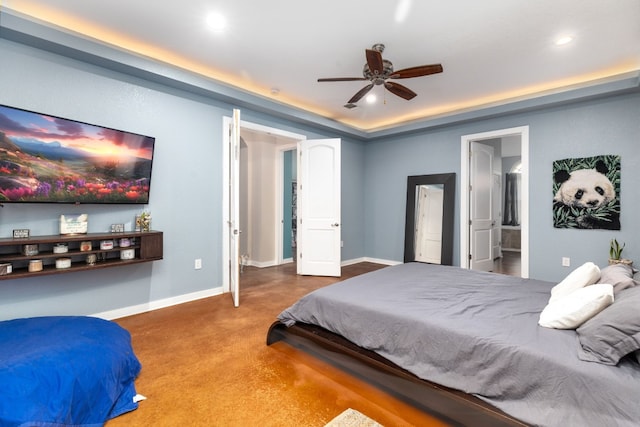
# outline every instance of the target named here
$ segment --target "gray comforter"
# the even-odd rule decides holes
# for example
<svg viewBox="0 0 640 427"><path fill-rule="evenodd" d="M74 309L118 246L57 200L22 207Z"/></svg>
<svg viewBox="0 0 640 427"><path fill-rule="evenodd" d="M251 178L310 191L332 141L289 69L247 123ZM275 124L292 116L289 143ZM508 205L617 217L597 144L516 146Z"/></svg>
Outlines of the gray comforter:
<svg viewBox="0 0 640 427"><path fill-rule="evenodd" d="M617 367L578 360L577 352L579 344L575 331L546 329L537 325L540 313L548 301L553 283L429 264L409 263L386 268L346 280L310 293L280 314L279 320L289 326L297 322L318 325L342 336L360 346L373 351L422 378L475 395L528 424L544 426L640 426L640 366L634 361L624 359Z"/></svg>

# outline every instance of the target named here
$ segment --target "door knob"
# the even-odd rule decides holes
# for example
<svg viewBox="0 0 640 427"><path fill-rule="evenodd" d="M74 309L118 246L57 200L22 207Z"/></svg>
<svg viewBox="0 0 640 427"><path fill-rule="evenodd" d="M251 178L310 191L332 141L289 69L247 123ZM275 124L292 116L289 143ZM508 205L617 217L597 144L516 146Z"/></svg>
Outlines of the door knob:
<svg viewBox="0 0 640 427"><path fill-rule="evenodd" d="M334 227L339 227L339 223L335 223L330 226Z"/></svg>

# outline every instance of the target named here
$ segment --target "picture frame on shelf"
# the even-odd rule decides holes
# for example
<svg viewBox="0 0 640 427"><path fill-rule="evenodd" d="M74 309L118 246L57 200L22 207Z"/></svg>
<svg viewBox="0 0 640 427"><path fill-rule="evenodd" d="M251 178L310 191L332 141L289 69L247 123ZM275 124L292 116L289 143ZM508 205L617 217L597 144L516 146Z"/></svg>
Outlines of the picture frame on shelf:
<svg viewBox="0 0 640 427"><path fill-rule="evenodd" d="M14 229L13 232L13 238L16 239L25 239L30 237L30 229Z"/></svg>
<svg viewBox="0 0 640 427"><path fill-rule="evenodd" d="M60 216L60 235L87 234L88 230L88 214L64 214Z"/></svg>
<svg viewBox="0 0 640 427"><path fill-rule="evenodd" d="M114 233L122 233L125 231L125 227L124 224L111 224L111 232Z"/></svg>

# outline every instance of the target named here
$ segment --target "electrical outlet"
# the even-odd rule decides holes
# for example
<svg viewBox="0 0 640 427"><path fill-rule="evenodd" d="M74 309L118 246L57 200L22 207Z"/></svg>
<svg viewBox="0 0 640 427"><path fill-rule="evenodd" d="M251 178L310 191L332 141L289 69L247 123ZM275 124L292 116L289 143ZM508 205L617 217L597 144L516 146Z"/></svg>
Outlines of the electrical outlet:
<svg viewBox="0 0 640 427"><path fill-rule="evenodd" d="M200 259L195 259L194 266L195 270L203 268L202 267L202 260Z"/></svg>
<svg viewBox="0 0 640 427"><path fill-rule="evenodd" d="M570 258L568 257L562 257L562 266L567 267L571 266L570 265Z"/></svg>

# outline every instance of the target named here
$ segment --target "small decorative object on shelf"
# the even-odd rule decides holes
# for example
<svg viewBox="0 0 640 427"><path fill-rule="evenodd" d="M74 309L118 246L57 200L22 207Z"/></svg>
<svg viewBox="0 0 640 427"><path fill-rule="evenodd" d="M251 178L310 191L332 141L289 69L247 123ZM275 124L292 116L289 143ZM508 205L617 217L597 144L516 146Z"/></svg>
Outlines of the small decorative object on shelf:
<svg viewBox="0 0 640 427"><path fill-rule="evenodd" d="M151 215L148 211L143 211L141 214L136 216L135 221L135 230L138 231L143 232L147 232L151 230Z"/></svg>
<svg viewBox="0 0 640 427"><path fill-rule="evenodd" d="M131 246L132 242L131 243L131 239L127 238L121 238L119 242L119 246L124 248L127 247Z"/></svg>
<svg viewBox="0 0 640 427"><path fill-rule="evenodd" d="M43 267L43 263L42 260L38 259L33 259L35 260L30 260L28 266L28 271L31 272L37 272L42 271Z"/></svg>
<svg viewBox="0 0 640 427"><path fill-rule="evenodd" d="M60 235L86 234L88 231L88 214L67 214L60 216Z"/></svg>
<svg viewBox="0 0 640 427"><path fill-rule="evenodd" d="M114 245L114 244L113 240L104 240L100 242L100 249L103 250L109 250L113 249Z"/></svg>
<svg viewBox="0 0 640 427"><path fill-rule="evenodd" d="M97 260L97 255L92 253L92 254L87 255L86 260L86 264L92 266L96 264Z"/></svg>
<svg viewBox="0 0 640 427"><path fill-rule="evenodd" d="M0 275L7 275L11 273L12 273L12 264L8 263L0 263Z"/></svg>
<svg viewBox="0 0 640 427"><path fill-rule="evenodd" d="M133 249L125 249L120 251L120 256L121 260L130 260L135 258L135 250Z"/></svg>
<svg viewBox="0 0 640 427"><path fill-rule="evenodd" d="M70 268L71 266L71 258L59 258L55 260L55 265L57 269L61 269Z"/></svg>
<svg viewBox="0 0 640 427"><path fill-rule="evenodd" d="M626 244L624 242L621 246L617 240L618 239L613 239L610 241L609 258L609 265L622 264L631 265L634 261L627 259L621 257L622 252Z"/></svg>
<svg viewBox="0 0 640 427"><path fill-rule="evenodd" d="M64 243L58 243L53 246L53 253L59 254L62 253L67 253L68 251L68 244Z"/></svg>
<svg viewBox="0 0 640 427"><path fill-rule="evenodd" d="M124 226L124 224L111 224L111 232L114 233L122 233L125 231Z"/></svg>
<svg viewBox="0 0 640 427"><path fill-rule="evenodd" d="M36 244L27 244L23 245L22 250L23 255L27 256L31 256L36 255L39 253L38 245Z"/></svg>
<svg viewBox="0 0 640 427"><path fill-rule="evenodd" d="M92 249L92 242L90 241L82 241L80 244L80 251L82 252L91 251Z"/></svg>
<svg viewBox="0 0 640 427"><path fill-rule="evenodd" d="M28 229L14 229L13 232L13 238L29 238L30 232L30 230Z"/></svg>

